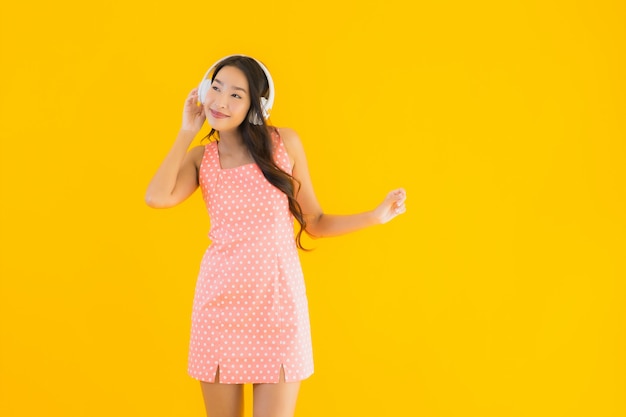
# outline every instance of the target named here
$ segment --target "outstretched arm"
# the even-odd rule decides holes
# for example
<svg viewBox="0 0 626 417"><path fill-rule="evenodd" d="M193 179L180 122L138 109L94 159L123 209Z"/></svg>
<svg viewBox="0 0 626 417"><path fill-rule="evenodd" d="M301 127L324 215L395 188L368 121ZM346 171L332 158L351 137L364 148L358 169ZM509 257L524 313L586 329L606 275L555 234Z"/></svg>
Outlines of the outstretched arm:
<svg viewBox="0 0 626 417"><path fill-rule="evenodd" d="M280 129L281 135L293 164L293 177L300 182L300 187L296 197L302 209L307 224L306 231L313 238L337 236L353 232L371 226L385 223L406 211L405 203L406 197L405 190L400 188L389 192L383 201L374 209L357 214L337 215L324 213L316 197L310 176L305 152L297 133L290 129Z"/></svg>

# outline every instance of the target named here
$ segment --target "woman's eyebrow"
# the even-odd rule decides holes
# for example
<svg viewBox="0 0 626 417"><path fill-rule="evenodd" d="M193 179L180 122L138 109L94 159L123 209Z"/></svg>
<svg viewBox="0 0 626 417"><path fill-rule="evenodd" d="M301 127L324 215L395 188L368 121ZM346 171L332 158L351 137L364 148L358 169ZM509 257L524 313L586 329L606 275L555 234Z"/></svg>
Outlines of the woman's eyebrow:
<svg viewBox="0 0 626 417"><path fill-rule="evenodd" d="M234 85L231 89L245 92L246 94L247 92L244 88L235 86ZM223 87L224 85L224 83L218 79L216 77L213 81L218 83L219 85Z"/></svg>

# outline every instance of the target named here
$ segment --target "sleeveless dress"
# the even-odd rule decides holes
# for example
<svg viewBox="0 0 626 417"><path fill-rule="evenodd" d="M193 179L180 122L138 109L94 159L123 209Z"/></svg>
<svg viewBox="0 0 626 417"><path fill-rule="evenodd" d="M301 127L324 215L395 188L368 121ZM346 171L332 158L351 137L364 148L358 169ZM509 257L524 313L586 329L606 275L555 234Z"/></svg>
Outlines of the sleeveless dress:
<svg viewBox="0 0 626 417"><path fill-rule="evenodd" d="M294 235L294 220L289 210L287 196L266 180L258 166L252 163L229 169L222 169L219 160L217 142L210 142L205 148L199 174L199 183L211 222L209 237L211 242L202 259L193 302L191 333L188 360L188 372L190 376L201 381L214 382L219 366L219 382L229 384L252 383L277 383L283 366L286 382L305 380L313 373L313 362L308 307L305 285ZM276 130L271 136L276 164L285 171L291 173L290 162L282 140Z"/></svg>

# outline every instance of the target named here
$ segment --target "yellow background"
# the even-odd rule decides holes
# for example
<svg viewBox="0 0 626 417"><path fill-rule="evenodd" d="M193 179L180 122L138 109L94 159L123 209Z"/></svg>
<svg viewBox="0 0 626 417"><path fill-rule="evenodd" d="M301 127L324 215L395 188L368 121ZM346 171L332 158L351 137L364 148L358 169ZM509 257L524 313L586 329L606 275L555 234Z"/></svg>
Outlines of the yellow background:
<svg viewBox="0 0 626 417"><path fill-rule="evenodd" d="M1 173L0 416L203 416L199 384L186 375L186 358L193 287L210 226L199 194L172 210L151 210L142 202L146 185L176 136L184 99L214 60L231 53L246 53L261 59L272 70L278 94L271 121L298 130L306 147L318 196L326 212L347 213L371 208L391 189L402 185L408 191L408 213L392 222L345 237L307 242L317 249L302 255L310 302L316 372L302 387L296 416L462 416L466 417L567 416L617 417L626 415L625 199L626 159L626 10L622 1L447 1L414 3L404 0L342 2L338 1L119 2L4 2L0 9L1 58L0 97Z"/></svg>

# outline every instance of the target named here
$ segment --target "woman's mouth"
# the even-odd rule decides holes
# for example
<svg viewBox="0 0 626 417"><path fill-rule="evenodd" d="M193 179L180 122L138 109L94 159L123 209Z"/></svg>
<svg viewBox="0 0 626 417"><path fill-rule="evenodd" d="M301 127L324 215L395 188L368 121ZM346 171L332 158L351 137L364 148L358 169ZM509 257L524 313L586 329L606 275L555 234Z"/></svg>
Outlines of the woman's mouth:
<svg viewBox="0 0 626 417"><path fill-rule="evenodd" d="M215 111L211 109L210 112L213 118L220 119L230 117L222 113Z"/></svg>

